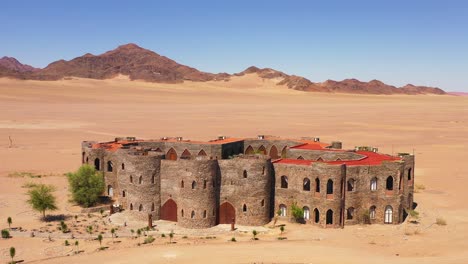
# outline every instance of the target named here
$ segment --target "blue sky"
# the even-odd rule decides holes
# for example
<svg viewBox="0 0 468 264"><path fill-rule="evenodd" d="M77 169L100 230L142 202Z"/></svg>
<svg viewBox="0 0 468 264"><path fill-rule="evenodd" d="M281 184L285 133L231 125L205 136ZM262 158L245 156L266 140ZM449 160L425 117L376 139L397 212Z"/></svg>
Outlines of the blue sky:
<svg viewBox="0 0 468 264"><path fill-rule="evenodd" d="M352 1L346 0L292 1L180 1L176 0L156 1L95 1L1 0L0 5L0 56L14 56L22 62L38 67L44 67L49 63L59 59L68 60L86 53L100 54L119 45L132 42L187 65L209 72L239 72L249 66L270 67L291 74L301 75L315 81L330 79L341 80L347 78L355 78L366 81L378 79L398 87L407 83L440 87L446 90L468 91L468 1L445 0L405 1Z"/></svg>

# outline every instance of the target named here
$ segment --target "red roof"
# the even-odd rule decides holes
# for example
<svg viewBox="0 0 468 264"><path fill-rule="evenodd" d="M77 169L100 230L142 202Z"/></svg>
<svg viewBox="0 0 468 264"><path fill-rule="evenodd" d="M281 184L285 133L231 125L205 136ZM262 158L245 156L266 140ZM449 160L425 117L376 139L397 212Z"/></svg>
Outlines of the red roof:
<svg viewBox="0 0 468 264"><path fill-rule="evenodd" d="M274 162L275 163L283 164L304 165L309 165L313 163L324 163L332 165L339 165L344 164L349 166L368 165L381 165L383 161L392 161L401 160L401 158L383 154L367 151L356 151L356 153L365 156L365 157L358 160L352 160L330 161L322 161L308 160L286 159L281 159Z"/></svg>
<svg viewBox="0 0 468 264"><path fill-rule="evenodd" d="M316 142L311 141L303 144L291 147L291 149L295 149L310 150L322 150L326 147L330 145L326 143Z"/></svg>

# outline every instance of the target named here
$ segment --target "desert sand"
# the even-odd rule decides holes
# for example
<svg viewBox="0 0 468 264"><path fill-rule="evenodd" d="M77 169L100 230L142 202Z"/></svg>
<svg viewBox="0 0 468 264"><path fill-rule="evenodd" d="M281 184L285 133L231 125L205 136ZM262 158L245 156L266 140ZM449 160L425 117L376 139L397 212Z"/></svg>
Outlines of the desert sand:
<svg viewBox="0 0 468 264"><path fill-rule="evenodd" d="M8 247L16 246L18 260L43 263L345 263L468 263L468 191L468 169L466 165L468 136L468 97L455 96L401 95L384 96L310 93L291 90L276 84L277 80L260 79L253 73L228 81L199 83L161 84L130 81L123 76L110 80L73 79L60 81L27 81L0 79L0 222L0 228L7 228L6 217L11 216L15 227L31 230L45 225L26 203L27 198L25 184L42 182L55 185L60 209L52 214L77 214L80 210L69 202L67 181L63 173L76 170L80 165L80 143L84 140L108 141L118 136L134 136L145 139L176 136L197 140L208 140L220 135L240 137L251 137L261 134L287 137L318 136L325 142L342 140L346 149L362 144L376 146L383 153L411 152L416 154L415 182L420 188L414 197L421 223L396 225L347 226L343 229L324 229L312 226L286 223L285 241L278 241L279 232L278 228L259 234L259 241L253 241L249 233L218 232L215 239L203 239L204 234L196 233L185 238L176 232L175 244L168 244L168 239L158 237L152 245L137 246L137 240L123 236L114 244L107 235L103 243L110 248L98 252L99 242L80 239L80 249L85 251L79 255L59 257L73 251L72 247L63 247L64 239L58 238L51 242L42 237L31 238L26 235L0 240L0 263L8 261ZM442 218L448 222L446 226L435 225L436 218ZM100 215L92 215L88 221L99 219ZM227 242L232 236L236 236L238 242ZM32 179L27 173L44 176ZM10 148L9 135L14 142Z"/></svg>

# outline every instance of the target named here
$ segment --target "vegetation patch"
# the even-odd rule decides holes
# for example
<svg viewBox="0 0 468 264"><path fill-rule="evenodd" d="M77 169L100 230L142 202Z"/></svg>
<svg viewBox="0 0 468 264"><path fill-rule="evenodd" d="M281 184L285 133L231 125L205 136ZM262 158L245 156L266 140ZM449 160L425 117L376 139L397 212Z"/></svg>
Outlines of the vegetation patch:
<svg viewBox="0 0 468 264"><path fill-rule="evenodd" d="M442 218L437 218L435 223L440 226L446 226L447 224L446 220Z"/></svg>
<svg viewBox="0 0 468 264"><path fill-rule="evenodd" d="M76 172L67 174L68 179L72 196L74 201L81 205L85 207L89 207L95 205L99 199L99 197L102 193L104 189L105 184L101 173L97 172L93 166L87 165L83 165Z"/></svg>

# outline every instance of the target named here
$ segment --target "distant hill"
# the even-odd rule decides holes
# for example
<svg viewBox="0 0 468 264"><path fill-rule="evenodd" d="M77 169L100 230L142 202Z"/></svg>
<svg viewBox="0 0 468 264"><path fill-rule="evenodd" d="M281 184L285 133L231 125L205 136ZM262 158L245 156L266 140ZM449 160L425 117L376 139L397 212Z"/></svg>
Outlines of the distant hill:
<svg viewBox="0 0 468 264"><path fill-rule="evenodd" d="M59 80L66 77L76 77L98 79L106 79L113 78L119 75L126 75L132 80L141 80L150 82L173 83L179 83L185 81L193 81L198 82L222 80L227 81L233 76L241 76L247 74L256 74L263 79L278 79L278 85L284 85L291 89L315 92L370 94L446 94L442 89L434 87L417 86L409 84L399 88L389 85L377 80L373 80L369 82L364 82L354 79L347 79L340 81L328 80L321 83L313 82L301 76L291 75L269 68L262 69L252 66L241 72L232 75L225 73L218 74L203 72L191 67L180 64L168 58L134 44L126 44L100 55L86 54L68 61L60 60L52 63L43 69L38 69L19 63L16 59L5 57L0 60L0 77L10 77L24 79L47 80Z"/></svg>
<svg viewBox="0 0 468 264"><path fill-rule="evenodd" d="M10 57L4 57L0 58L0 77L18 77L20 74L33 72L38 70L40 70L29 65L20 63L19 61L14 58Z"/></svg>

